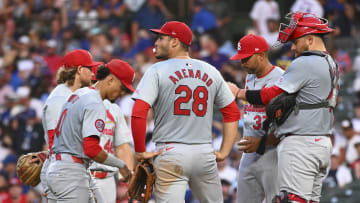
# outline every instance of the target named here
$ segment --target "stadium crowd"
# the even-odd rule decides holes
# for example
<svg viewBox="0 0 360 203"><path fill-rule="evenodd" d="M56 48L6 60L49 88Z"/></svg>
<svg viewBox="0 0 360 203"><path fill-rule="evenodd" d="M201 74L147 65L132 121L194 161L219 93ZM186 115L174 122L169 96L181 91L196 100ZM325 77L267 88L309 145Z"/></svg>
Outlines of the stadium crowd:
<svg viewBox="0 0 360 203"><path fill-rule="evenodd" d="M115 57L127 61L135 68L136 75L133 86L136 87L146 69L156 62L153 51L154 36L147 29L159 27L168 20L179 20L174 11L168 6L175 1L159 0L0 0L0 202L41 202L41 196L39 192L22 184L16 176L16 161L19 156L26 153L46 150L41 121L43 103L56 84L56 72L60 67L64 54L75 49L87 49L96 61L108 62ZM229 33L227 27L236 25L237 19L232 14L238 12L231 7L232 1L210 0L190 0L178 2L188 5L189 19L183 19L191 28L195 35L190 50L191 57L206 61L216 67L222 74L226 81L231 81L244 88L246 73L239 62L230 62L229 57L236 53L236 43L243 36L250 33L258 34L264 37L271 46L276 42L280 26L279 21L285 17L281 15L280 10L310 12L329 19L329 25L336 30L326 41L329 52L338 62L341 72L341 87L333 133L334 148L331 160L332 164L325 182L324 188L344 187L360 178L360 35L359 27L360 17L360 0L295 0L290 8L282 8L278 1L270 0L261 0L253 1L252 9L247 15L247 20L251 24L244 26L240 33ZM236 202L236 178L241 152L234 149L227 160L217 163L223 187L224 203ZM273 64L286 69L294 56L288 44L280 47L273 46L268 53ZM214 148L219 150L222 136L221 114L217 113L214 117L213 128ZM129 125L133 102L129 94L117 102L126 116ZM119 203L127 202L127 184L118 182L117 197ZM147 151L154 149L154 145L151 141L153 121L149 113L147 129ZM189 189L185 202L196 202ZM239 125L239 140L243 125L240 120ZM238 101L240 108L242 103Z"/></svg>

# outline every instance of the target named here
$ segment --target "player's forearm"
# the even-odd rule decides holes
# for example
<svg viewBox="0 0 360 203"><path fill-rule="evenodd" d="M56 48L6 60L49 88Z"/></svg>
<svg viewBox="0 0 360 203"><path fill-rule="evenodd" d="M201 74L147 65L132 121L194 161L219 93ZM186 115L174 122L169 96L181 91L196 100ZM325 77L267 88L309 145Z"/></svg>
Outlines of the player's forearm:
<svg viewBox="0 0 360 203"><path fill-rule="evenodd" d="M238 121L233 121L235 122L230 122L224 123L223 134L223 140L222 142L220 151L223 155L228 156L228 155L231 151L237 137L238 129Z"/></svg>
<svg viewBox="0 0 360 203"><path fill-rule="evenodd" d="M117 157L122 160L123 160L130 170L134 170L134 155L132 150L129 144L127 143L121 145L116 147L115 150L116 157Z"/></svg>
<svg viewBox="0 0 360 203"><path fill-rule="evenodd" d="M132 111L131 122L131 126L134 143L134 147L136 152L145 152L146 150L145 142L146 126L146 119L148 112L150 108L150 105L144 101L137 99L133 107Z"/></svg>

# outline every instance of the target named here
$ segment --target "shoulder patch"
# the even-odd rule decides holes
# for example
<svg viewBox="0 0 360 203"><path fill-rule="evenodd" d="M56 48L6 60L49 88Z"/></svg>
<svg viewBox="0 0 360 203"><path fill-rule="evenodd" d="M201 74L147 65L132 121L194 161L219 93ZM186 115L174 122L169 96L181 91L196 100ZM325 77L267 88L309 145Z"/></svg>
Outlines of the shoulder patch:
<svg viewBox="0 0 360 203"><path fill-rule="evenodd" d="M96 128L99 132L103 132L105 126L105 122L101 119L97 119L95 122L95 126Z"/></svg>

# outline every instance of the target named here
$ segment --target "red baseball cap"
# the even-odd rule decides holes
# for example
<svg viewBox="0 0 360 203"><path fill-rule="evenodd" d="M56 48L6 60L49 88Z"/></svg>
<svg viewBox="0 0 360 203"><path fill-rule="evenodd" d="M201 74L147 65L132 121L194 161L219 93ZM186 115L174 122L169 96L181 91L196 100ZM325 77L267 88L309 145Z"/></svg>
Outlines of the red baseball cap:
<svg viewBox="0 0 360 203"><path fill-rule="evenodd" d="M93 76L91 80L98 80L96 78L97 70L100 65L103 65L102 61L101 64L96 65L92 67Z"/></svg>
<svg viewBox="0 0 360 203"><path fill-rule="evenodd" d="M256 53L260 53L268 50L269 48L268 44L264 38L260 36L251 34L245 36L239 40L237 50L237 54L231 57L230 60L238 60L246 58L251 56Z"/></svg>
<svg viewBox="0 0 360 203"><path fill-rule="evenodd" d="M65 68L68 68L80 66L87 66L91 67L97 65L99 65L103 62L97 62L92 60L92 56L91 55L88 51L80 49L78 49L70 52L65 55L63 60L63 64Z"/></svg>
<svg viewBox="0 0 360 203"><path fill-rule="evenodd" d="M135 76L135 73L133 69L127 62L117 59L113 59L105 65L110 71L110 73L111 73L117 77L122 83L124 85L130 90L133 92L134 90L133 86L132 88L132 83Z"/></svg>
<svg viewBox="0 0 360 203"><path fill-rule="evenodd" d="M180 41L189 46L191 44L192 40L192 32L191 30L185 23L177 21L169 21L162 26L161 29L150 29L150 31L154 32L154 33L166 35L176 38L178 38Z"/></svg>

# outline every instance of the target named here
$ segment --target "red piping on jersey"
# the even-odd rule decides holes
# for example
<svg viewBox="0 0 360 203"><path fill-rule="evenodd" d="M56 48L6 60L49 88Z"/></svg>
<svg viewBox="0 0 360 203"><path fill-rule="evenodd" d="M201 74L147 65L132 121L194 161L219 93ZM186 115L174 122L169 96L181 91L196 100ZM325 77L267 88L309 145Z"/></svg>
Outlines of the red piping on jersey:
<svg viewBox="0 0 360 203"><path fill-rule="evenodd" d="M50 155L52 155L52 148L54 140L55 130L56 129L51 129L53 130L48 130L47 135L48 133L48 145L50 146L48 146L50 151Z"/></svg>
<svg viewBox="0 0 360 203"><path fill-rule="evenodd" d="M148 112L150 108L150 105L144 101L139 99L137 99L134 104L132 111L131 121L131 125L132 133L134 141L134 147L136 152L145 152L146 150L145 142L146 128L146 120Z"/></svg>
<svg viewBox="0 0 360 203"><path fill-rule="evenodd" d="M261 99L264 104L267 105L270 101L271 99L284 92L285 91L280 88L274 85L275 86L273 86L266 88L262 88L260 92Z"/></svg>
<svg viewBox="0 0 360 203"><path fill-rule="evenodd" d="M85 155L92 159L98 155L102 150L102 148L99 144L99 137L97 136L89 136L91 137L86 137L83 139L83 143L84 153Z"/></svg>
<svg viewBox="0 0 360 203"><path fill-rule="evenodd" d="M264 75L260 77L256 77L259 78L257 79L262 78L269 74L275 67L276 66L272 66L272 68Z"/></svg>
<svg viewBox="0 0 360 203"><path fill-rule="evenodd" d="M221 109L220 110L223 116L223 122L232 122L240 120L240 112L238 107L235 101L235 100L227 106Z"/></svg>
<svg viewBox="0 0 360 203"><path fill-rule="evenodd" d="M114 121L114 123L116 127L116 123L115 120L113 116L110 112L111 111L107 110L106 111L107 118L109 118L113 123Z"/></svg>

